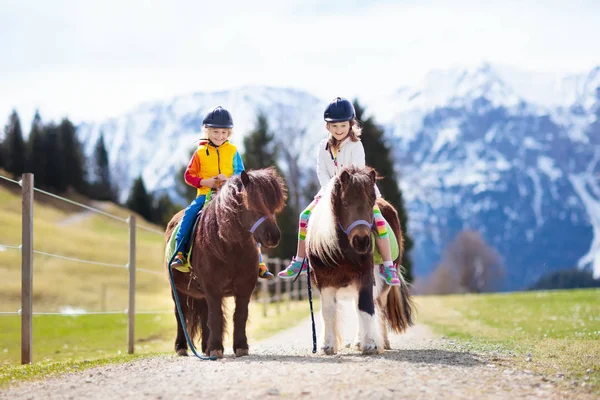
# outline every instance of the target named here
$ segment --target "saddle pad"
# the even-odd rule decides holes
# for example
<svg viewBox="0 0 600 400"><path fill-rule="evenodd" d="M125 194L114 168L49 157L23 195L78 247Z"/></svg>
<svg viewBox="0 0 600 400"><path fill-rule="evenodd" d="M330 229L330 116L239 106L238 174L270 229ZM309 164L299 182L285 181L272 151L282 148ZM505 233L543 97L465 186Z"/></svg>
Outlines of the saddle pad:
<svg viewBox="0 0 600 400"><path fill-rule="evenodd" d="M176 237L181 225L181 220L174 229L168 242L165 251L165 259L170 260L176 250ZM182 272L190 272L190 266L189 261L191 258L193 248L193 242L197 226L201 212L196 219L192 229L192 233L189 241L192 245L189 246L189 250L186 256L187 263L180 267L174 268Z"/></svg>
<svg viewBox="0 0 600 400"><path fill-rule="evenodd" d="M399 248L397 239L391 227L386 220L386 227L390 243L392 258L394 261L399 255ZM372 233L372 238L374 246L373 257L375 265L383 264L383 260L379 251L379 250L375 244L375 233Z"/></svg>
<svg viewBox="0 0 600 400"><path fill-rule="evenodd" d="M174 254L176 249L176 237L180 227L181 220L177 225L173 231L169 240L166 246L165 253L165 258L168 262ZM190 272L190 267L189 262L184 265L176 268L178 271L185 272ZM192 247L194 246L190 246L190 251L186 256L186 260L190 259Z"/></svg>
<svg viewBox="0 0 600 400"><path fill-rule="evenodd" d="M174 268L182 272L190 272L191 267L189 263L191 256L193 248L193 242L196 234L197 226L200 220L204 208L208 202L211 198L211 193L210 191L206 198L204 206L200 211L196 217L192 228L189 240L190 244L188 254L186 255L186 259L189 262L180 267ZM176 249L176 237L181 225L181 219L173 231L165 249L165 259L170 260L174 253Z"/></svg>

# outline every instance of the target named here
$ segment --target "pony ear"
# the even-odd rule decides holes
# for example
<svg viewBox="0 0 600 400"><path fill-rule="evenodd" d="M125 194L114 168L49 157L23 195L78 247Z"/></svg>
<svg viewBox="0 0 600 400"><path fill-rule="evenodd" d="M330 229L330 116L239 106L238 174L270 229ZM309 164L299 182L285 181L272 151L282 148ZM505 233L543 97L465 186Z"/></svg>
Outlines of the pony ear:
<svg viewBox="0 0 600 400"><path fill-rule="evenodd" d="M347 170L343 170L340 175L340 180L342 184L347 184L351 177L349 172Z"/></svg>
<svg viewBox="0 0 600 400"><path fill-rule="evenodd" d="M373 183L374 185L376 182L378 177L377 176L377 172L373 169L371 169L370 173L369 171L369 176Z"/></svg>
<svg viewBox="0 0 600 400"><path fill-rule="evenodd" d="M241 172L241 179L244 186L244 187L248 187L249 183L250 183L250 179L248 175L245 170Z"/></svg>

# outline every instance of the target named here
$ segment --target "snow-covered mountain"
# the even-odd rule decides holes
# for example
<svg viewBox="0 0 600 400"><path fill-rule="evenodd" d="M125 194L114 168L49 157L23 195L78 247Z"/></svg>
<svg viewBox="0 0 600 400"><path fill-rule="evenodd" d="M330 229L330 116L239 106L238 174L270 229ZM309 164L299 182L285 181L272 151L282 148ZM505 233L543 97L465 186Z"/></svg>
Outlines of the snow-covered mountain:
<svg viewBox="0 0 600 400"><path fill-rule="evenodd" d="M600 67L580 75L561 77L538 74L484 63L474 67L431 72L413 87L405 87L368 103L368 110L385 128L388 139L394 147L394 155L409 213L409 228L416 242L413 255L417 275L430 273L444 248L462 228L476 229L503 255L508 273L505 289L520 289L551 270L579 265L593 267L596 276L600 275L600 106ZM97 124L82 124L78 130L87 154L91 154L100 132L104 132L113 175L117 176L122 198L126 196L132 181L141 174L149 190L168 190L173 187L178 171L188 160L198 138L201 121L206 111L219 104L231 110L236 124L233 143L242 147L242 137L252 129L259 111L265 112L280 144L296 152L308 170L306 177L313 173L315 145L325 134L321 114L330 99L319 99L303 91L259 86L214 93L198 93L166 101L146 104L122 116Z"/></svg>
<svg viewBox="0 0 600 400"><path fill-rule="evenodd" d="M536 104L531 100L532 87L543 82L530 83L525 93L508 83L523 81L514 75L504 78L500 72L487 63L471 69L433 72L414 88L405 88L385 103L397 110L388 126L389 136L394 145L396 161L409 211L411 230L416 240L414 258L421 274L431 272L443 248L461 229L472 228L481 231L485 237L504 257L508 272L506 288L515 289L534 281L546 272L576 265L593 267L596 276L600 275L600 139L600 67L584 75L564 78L559 82L550 82L539 89L563 87L555 93L568 93L572 102L567 106L562 97L547 98L545 104ZM372 108L374 113L380 108L375 104Z"/></svg>

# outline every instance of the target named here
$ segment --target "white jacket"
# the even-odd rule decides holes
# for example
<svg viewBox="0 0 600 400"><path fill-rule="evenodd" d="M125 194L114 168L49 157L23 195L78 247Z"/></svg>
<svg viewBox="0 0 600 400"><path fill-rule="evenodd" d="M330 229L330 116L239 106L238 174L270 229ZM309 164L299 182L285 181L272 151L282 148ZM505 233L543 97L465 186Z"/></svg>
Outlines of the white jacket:
<svg viewBox="0 0 600 400"><path fill-rule="evenodd" d="M317 151L317 172L318 178L321 188L316 196L320 196L331 179L344 167L350 165L354 165L360 168L365 167L365 153L361 140L354 142L347 138L340 145L337 155L337 168L330 152L326 149L327 145L328 139L324 139L319 143ZM381 197L381 193L375 184L376 197Z"/></svg>

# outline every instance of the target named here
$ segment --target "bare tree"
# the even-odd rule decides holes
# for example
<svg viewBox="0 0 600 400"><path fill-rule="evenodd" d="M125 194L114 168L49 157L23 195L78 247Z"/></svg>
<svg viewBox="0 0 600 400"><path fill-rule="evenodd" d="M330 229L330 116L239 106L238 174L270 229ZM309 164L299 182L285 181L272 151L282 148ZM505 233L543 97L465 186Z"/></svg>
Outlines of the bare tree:
<svg viewBox="0 0 600 400"><path fill-rule="evenodd" d="M442 260L423 289L424 293L433 294L466 293L477 293L493 291L498 288L504 275L504 268L499 254L487 244L477 231L461 231L444 252Z"/></svg>

